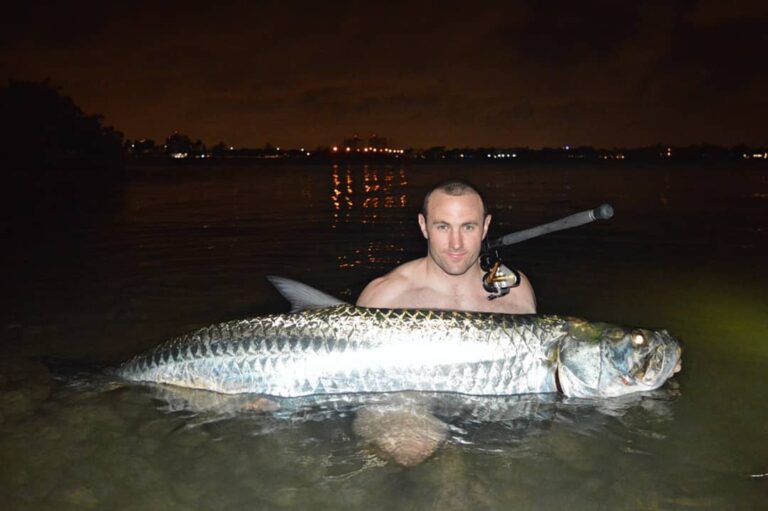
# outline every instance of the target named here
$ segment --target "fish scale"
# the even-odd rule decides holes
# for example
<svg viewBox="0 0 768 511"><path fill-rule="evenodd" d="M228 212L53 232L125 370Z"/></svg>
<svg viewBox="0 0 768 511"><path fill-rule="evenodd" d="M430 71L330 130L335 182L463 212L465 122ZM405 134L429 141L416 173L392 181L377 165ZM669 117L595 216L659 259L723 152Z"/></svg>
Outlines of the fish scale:
<svg viewBox="0 0 768 511"><path fill-rule="evenodd" d="M536 361L518 357L520 335L508 335L526 329L525 319L511 323L500 315L429 311L387 310L365 309L344 305L331 308L224 323L208 327L171 340L146 354L135 357L121 366L117 371L120 376L131 380L170 384L229 393L254 392L288 397L319 392L383 392L401 390L434 390L462 392L471 394L514 393L515 375L523 372L519 362L530 364ZM558 333L540 341L538 355L545 361ZM402 369L387 348L387 344L401 344L407 349L398 355L407 362ZM465 362L462 353L470 354L478 349L494 359ZM547 381L541 381L534 391L553 391ZM438 356L436 361L430 361L432 351ZM413 324L422 325L420 331L414 331ZM419 360L410 359L415 354L421 355ZM549 319L550 323L557 324L559 320Z"/></svg>
<svg viewBox="0 0 768 511"><path fill-rule="evenodd" d="M407 390L455 392L478 395L503 395L557 391L555 374L561 361L559 357L565 342L591 343L595 341L575 339L568 333L575 319L541 315L513 315L448 311L362 308L343 304L288 314L278 314L212 325L170 340L147 352L136 356L114 370L117 375L128 380L167 384L231 394L251 393L288 397L324 393L387 392ZM578 326L599 325L576 320Z"/></svg>

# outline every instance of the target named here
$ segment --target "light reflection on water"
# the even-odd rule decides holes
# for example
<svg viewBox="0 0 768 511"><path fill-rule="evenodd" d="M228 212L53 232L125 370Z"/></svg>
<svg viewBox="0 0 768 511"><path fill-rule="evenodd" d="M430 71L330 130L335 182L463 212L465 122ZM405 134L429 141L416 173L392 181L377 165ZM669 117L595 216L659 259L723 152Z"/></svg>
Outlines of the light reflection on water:
<svg viewBox="0 0 768 511"><path fill-rule="evenodd" d="M405 168L371 168L366 165L357 172L351 167L342 168L334 164L331 175L333 187L332 201L333 215L332 229L343 228L345 223L357 227L368 224L376 224L382 214L382 223L391 225L397 216L391 214L393 208L406 210L408 206L408 185ZM404 249L401 243L372 240L351 251L341 249L337 257L339 269L344 270L361 267L385 272L404 261L402 254Z"/></svg>
<svg viewBox="0 0 768 511"><path fill-rule="evenodd" d="M765 500L767 471L765 366L768 359L768 273L761 262L766 244L768 180L759 167L723 168L602 166L524 167L480 166L336 167L171 168L145 172L128 183L117 215L95 223L62 224L17 237L16 252L6 252L7 292L3 300L2 358L0 369L0 456L13 470L0 470L0 492L11 509L111 508L120 509L361 509L509 509L757 509ZM415 220L424 192L436 181L449 176L466 177L485 190L494 218L493 237L609 202L617 209L613 220L523 243L508 250L508 261L524 270L536 287L541 310L638 325L663 326L682 338L685 345L679 397L646 399L622 410L562 401L506 418L444 413L453 428L448 443L423 464L406 470L382 461L354 428L354 410L318 408L284 416L270 414L173 411L147 387L62 387L33 356L54 355L105 362L119 360L180 332L216 321L287 309L281 298L263 282L264 274L281 274L301 280L351 301L369 279L425 251Z"/></svg>

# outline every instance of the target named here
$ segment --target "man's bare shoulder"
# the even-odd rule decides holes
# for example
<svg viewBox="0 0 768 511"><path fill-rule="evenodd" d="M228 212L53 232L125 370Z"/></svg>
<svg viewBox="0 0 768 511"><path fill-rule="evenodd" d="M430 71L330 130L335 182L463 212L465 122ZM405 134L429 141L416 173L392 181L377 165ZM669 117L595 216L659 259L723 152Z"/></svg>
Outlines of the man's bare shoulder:
<svg viewBox="0 0 768 511"><path fill-rule="evenodd" d="M413 275L423 259L417 259L400 265L389 273L373 280L364 288L357 301L357 306L368 307L396 308L401 306L401 297L414 287L414 282Z"/></svg>
<svg viewBox="0 0 768 511"><path fill-rule="evenodd" d="M521 280L520 285L512 289L508 295L502 298L497 300L495 304L498 308L493 311L497 312L502 312L510 314L533 314L537 312L536 298L531 284L527 276L520 271Z"/></svg>

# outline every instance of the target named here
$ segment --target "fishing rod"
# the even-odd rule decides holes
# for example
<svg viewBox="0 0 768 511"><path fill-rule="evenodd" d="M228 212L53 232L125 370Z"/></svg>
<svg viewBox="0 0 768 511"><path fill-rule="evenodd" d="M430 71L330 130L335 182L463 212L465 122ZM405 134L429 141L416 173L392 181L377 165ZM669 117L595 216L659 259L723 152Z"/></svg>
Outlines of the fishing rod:
<svg viewBox="0 0 768 511"><path fill-rule="evenodd" d="M483 277L483 287L489 294L488 299L492 300L509 293L510 289L519 285L521 281L521 277L519 271L509 268L502 263L498 251L502 248L533 238L554 232L580 226L598 220L606 220L613 217L614 211L610 204L603 204L595 208L584 211L538 226L508 234L495 240L486 243L480 258L480 266L485 273Z"/></svg>

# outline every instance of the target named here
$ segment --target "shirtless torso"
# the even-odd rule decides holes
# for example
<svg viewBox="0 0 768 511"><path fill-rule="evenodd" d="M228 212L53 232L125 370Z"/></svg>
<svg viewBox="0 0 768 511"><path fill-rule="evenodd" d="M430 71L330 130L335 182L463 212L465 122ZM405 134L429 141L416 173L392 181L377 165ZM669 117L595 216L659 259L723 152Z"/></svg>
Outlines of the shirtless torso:
<svg viewBox="0 0 768 511"><path fill-rule="evenodd" d="M488 294L482 287L482 271L478 265L459 276L447 275L426 256L403 264L388 274L372 281L359 297L357 304L364 307L439 309L484 312L497 312L515 314L536 313L535 299L531 285L527 278L521 274L522 280L520 286L511 289L510 294L493 300L488 300Z"/></svg>

